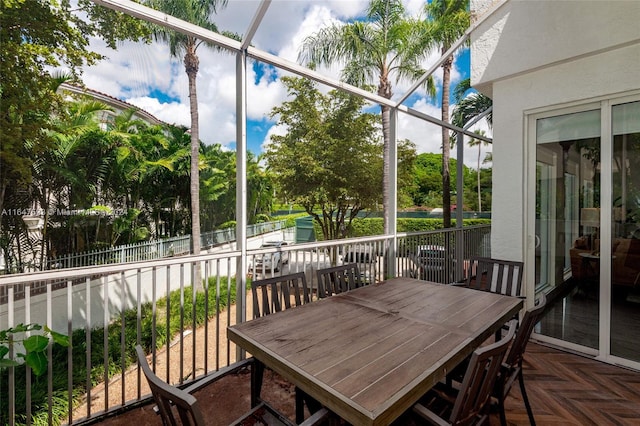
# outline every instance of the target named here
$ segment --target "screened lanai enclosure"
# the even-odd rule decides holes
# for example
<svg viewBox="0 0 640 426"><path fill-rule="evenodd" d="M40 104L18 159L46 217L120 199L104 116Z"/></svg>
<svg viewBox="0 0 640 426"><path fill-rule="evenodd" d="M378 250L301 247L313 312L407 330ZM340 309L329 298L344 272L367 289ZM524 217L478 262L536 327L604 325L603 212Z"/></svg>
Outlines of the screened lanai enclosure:
<svg viewBox="0 0 640 426"><path fill-rule="evenodd" d="M175 134L182 144L169 155L184 160L171 167L185 176L198 174L198 164L189 164L189 139L195 134L206 161L214 164L200 180L208 187L198 193L209 214L190 216L189 187L162 180L157 198L156 229L169 232L179 219L207 230L197 240L181 234L167 246L153 246L140 258L120 257L92 265L49 263L49 270L0 276L0 330L36 322L69 337L69 345L52 345L41 351L46 373L38 377L24 365L3 370L0 385L0 424L91 423L149 401L148 389L136 364L134 347L139 344L147 350L150 367L165 381L181 386L223 372L245 361L248 353L227 339L227 328L254 318L250 283L257 279L303 272L313 301L319 298L318 270L355 261L369 284L401 276L441 283L461 281L470 257L496 254L524 262L523 307L532 307L539 292L547 293L557 302L533 333L541 341L629 367L637 366L637 266L628 255L634 242L630 207L637 201L634 190L637 132L637 93L622 102L599 98L583 105L544 109L534 102L519 110L498 100L501 95L520 106L509 93L535 95L525 83L501 90L507 79L493 78L506 42L486 49L484 37L500 40L494 28L519 17L523 1L473 1L471 25L444 50L433 46L419 58L414 78L393 80L386 97L377 88L346 83L338 60L332 65L313 63L301 51L301 40L335 23L352 20L354 2L218 1L214 25L190 22L153 6L163 2L138 3L126 0L90 0L95 4L152 25L147 43L126 41L110 54L100 40L91 40L110 58L105 68L86 74L85 90L111 106L102 112L101 126L124 133L138 122L135 115L123 117L129 103L147 112L143 120L182 123ZM284 161L268 163L258 152L303 138L294 119L312 110L303 99L322 99L328 115L353 101L355 111L371 117L337 130L347 132L372 127L372 139L343 152L330 126L308 126L322 144L317 158L352 159L343 165L355 186L369 197L357 209L382 212L383 226L373 235L345 238L346 223L335 225L336 210L324 216L328 238L307 239L309 229L322 229L310 219L297 220L295 228L280 222L254 223L261 214L259 194L276 192L260 179L263 169L286 168ZM457 161L450 196L455 209L441 213L454 219L450 229L411 231L399 230L406 141L437 153L446 148ZM441 81L440 71L450 58L467 57L470 43L486 61L470 66L490 69L472 75L484 92L494 94L499 108L488 109L461 127L442 120L438 102L430 97L430 83ZM495 164L500 166L492 202L500 211L493 223L463 227L465 158L476 157L494 138L474 132L477 123L494 111L502 139ZM123 143L114 159L127 176L140 176L155 167L160 177L164 158L125 169L135 150ZM314 184L307 173L313 167L294 151L289 182ZM133 203L151 188L141 177L133 192L123 182L115 199ZM45 228L34 214L28 236L66 231ZM134 234L135 216L111 237L116 241ZM93 237L78 224L67 228L84 244ZM70 200L82 193L50 189L53 199ZM305 9L305 21L292 31L292 11ZM224 241L206 233L220 223L225 216ZM195 57L174 46L176 40L186 41L198 53ZM103 217L95 211L81 220L98 225ZM343 214L356 210L356 202L347 195ZM442 129L456 140L442 145ZM430 261L420 265L419 253L430 253ZM45 259L44 243L32 260ZM11 342L11 354L23 350L19 342ZM463 75L454 67L452 81L458 82ZM44 205L33 205L33 212L48 212ZM369 84L378 85L378 77L367 75ZM523 24L501 28L506 34ZM464 146L472 138L477 147ZM516 144L523 133L529 139Z"/></svg>
<svg viewBox="0 0 640 426"><path fill-rule="evenodd" d="M171 31L190 39L200 50L198 77L199 126L183 133L189 137L196 129L204 145L234 140L232 154L236 170L229 194L235 219L233 238L220 242L201 237L199 251L192 240L192 255L186 254L183 239L147 249L142 257L114 256L90 267L83 263L43 262L46 249L34 253L33 264L48 265L46 271L0 276L0 329L19 328L20 324L37 323L69 337L68 346L54 345L45 351L45 375L36 376L23 366L8 369L2 380L2 423L14 424L37 418L46 423L89 421L124 408L148 393L139 375L127 373L134 367L133 347L138 343L151 352L153 368L168 382L184 384L242 360L247 354L226 339L226 326L251 319L252 309L245 290L252 279L297 272L305 273L312 293L317 294L316 270L355 259L365 277L372 283L396 276L417 276L433 281L447 282L462 277L464 261L472 255L490 255L490 225L463 227L462 207L454 212L455 228L422 232L399 232L397 228L398 210L398 168L403 156L395 142L433 134L439 140L442 127L458 133L457 155L459 168L451 173L462 173L464 135L489 142L492 138L472 132L470 122L464 129L436 118L438 111L420 107L427 84L448 57L464 49L473 26L442 55L436 52L419 77L395 86L396 95L389 98L341 81L336 71L300 63L291 53L275 55L268 42L279 20L286 19L286 1L242 2L235 24L243 28L229 37L132 1L97 1L93 2L154 25L150 44L126 42L110 55L109 65L121 78L113 80L113 94L94 89L90 80L100 74L88 73L83 87L69 86L74 95L88 95L108 105L101 114L101 130L117 128L124 133L141 120L155 124L192 113L177 106L189 88L181 55L171 59L164 36ZM256 146L255 133L256 105L266 99L275 107L287 97L285 92L274 93L273 80L286 76L312 82L319 92L329 97L332 90L360 98L365 111L379 123L382 111L388 112L389 154L361 167L372 170L375 179L353 172L372 193L378 209L384 211L384 230L381 235L274 246L269 242L296 239L281 226L249 225L249 217L255 216L255 182L248 178L257 162L248 145ZM421 247L443 247L447 253L436 268L419 268L415 257ZM33 209L32 238L43 232L58 233L55 228L44 229L38 213L51 211L38 204ZM462 179L458 178L452 204L463 205ZM57 202L73 198L77 192L50 191ZM94 211L82 220L100 224L102 212ZM123 114L135 102L143 111L123 119ZM220 69L233 69L233 78L220 79ZM170 229L171 221L159 219L157 229ZM144 186L122 196L127 199L145 191ZM215 87L234 88L230 98ZM215 189L216 176L212 175L203 180ZM377 146L382 152L382 134L377 129ZM76 241L90 241L91 235L77 235ZM220 105L231 106L232 114L225 114ZM195 314L197 305L209 321ZM216 22L219 31L226 29L224 21ZM161 87L149 97L148 87ZM132 153L121 150L120 161ZM384 167L388 167L388 179L382 180ZM189 208L184 199L173 202ZM10 350L21 352L20 342ZM365 149L350 156L365 156ZM166 183L168 195L175 189ZM168 79L176 84L161 86ZM215 202L204 197L200 203ZM259 134L266 141L271 134ZM126 231L114 237L124 239ZM192 91L188 98L197 100ZM166 207L159 215L170 212Z"/></svg>

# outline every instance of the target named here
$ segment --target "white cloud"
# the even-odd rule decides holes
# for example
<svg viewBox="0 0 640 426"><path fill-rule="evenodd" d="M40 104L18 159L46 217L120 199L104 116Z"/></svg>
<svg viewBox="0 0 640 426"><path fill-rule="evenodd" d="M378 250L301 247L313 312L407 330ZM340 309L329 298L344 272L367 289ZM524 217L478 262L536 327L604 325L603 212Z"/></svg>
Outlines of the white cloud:
<svg viewBox="0 0 640 426"><path fill-rule="evenodd" d="M176 102L161 103L158 99L147 96L126 99L128 102L150 113L159 119L167 123L171 124L189 126L189 110L188 105Z"/></svg>
<svg viewBox="0 0 640 426"><path fill-rule="evenodd" d="M262 152L263 151L265 151L267 146L271 143L271 136L274 135L279 135L281 136L286 134L287 130L286 126L280 125L274 125L269 128L261 145Z"/></svg>
<svg viewBox="0 0 640 426"><path fill-rule="evenodd" d="M441 136L440 127L422 120L413 117L406 114L400 114L398 118L398 139L408 139L415 143L418 153L427 152L432 152L436 153L441 152ZM440 117L440 109L433 104L428 102L423 98L416 101L410 108L437 118Z"/></svg>
<svg viewBox="0 0 640 426"><path fill-rule="evenodd" d="M121 43L117 51L109 51L100 40L92 40L92 46L108 56L108 60L86 70L84 80L87 87L122 99L146 110L166 122L189 126L189 103L187 77L182 63L169 55L167 46L157 41L148 45L129 42ZM303 40L325 26L364 15L369 0L322 0L307 1L273 0L252 42L257 47L295 62ZM201 46L199 50L200 66L198 77L198 95L201 137L205 143L221 143L227 145L235 140L236 78L235 55L222 53ZM287 73L264 65L258 76L251 61L247 65L247 112L249 120L264 121L265 127L269 125L268 115L274 106L279 105L286 99L286 90L278 78ZM438 126L400 115L399 137L412 139L421 151L440 152L440 132ZM232 1L213 18L220 29L245 33L259 5L257 0ZM439 117L439 108L423 99L416 102L413 107ZM424 0L405 0L405 6L412 14L422 14ZM394 98L403 95L412 83L406 82L394 83ZM335 79L339 78L341 65L317 70ZM427 69L439 56L439 52L433 50L423 65ZM452 71L452 82L459 80L460 72L455 67ZM440 83L442 71L440 67L434 74L434 78ZM268 132L279 131L273 125ZM424 91L420 90L416 94L424 96ZM157 97L162 92L166 97Z"/></svg>

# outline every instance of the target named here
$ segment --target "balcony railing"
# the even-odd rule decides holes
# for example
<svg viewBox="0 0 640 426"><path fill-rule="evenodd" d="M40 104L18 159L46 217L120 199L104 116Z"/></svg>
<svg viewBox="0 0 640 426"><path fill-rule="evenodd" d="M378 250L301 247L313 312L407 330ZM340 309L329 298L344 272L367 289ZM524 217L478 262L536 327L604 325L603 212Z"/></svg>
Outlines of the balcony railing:
<svg viewBox="0 0 640 426"><path fill-rule="evenodd" d="M22 323L39 323L70 336L70 347L51 346L48 351L48 374L35 378L25 366L4 369L0 374L0 424L55 423L60 420L72 424L99 417L140 401L150 393L135 366L134 346L139 343L150 352L152 365L160 377L173 384L187 383L238 361L244 356L226 339L226 326L252 318L246 291L237 291L236 283L246 287L247 279L304 271L314 295L317 288L316 270L336 264L358 262L361 272L376 282L390 276L420 276L417 255L423 247L442 247L447 252L446 261L434 269L425 264L423 278L433 281L446 282L461 276L465 259L472 255L489 255L489 225L453 230L398 234L395 238L382 236L284 246L280 249L262 248L248 251L244 260L240 251L234 251L133 263L80 268L0 277L0 292L5 296L0 308L0 330ZM257 267L256 258L282 259L281 268ZM203 284L193 291L192 283L199 274ZM34 295L33 288L46 289Z"/></svg>
<svg viewBox="0 0 640 426"><path fill-rule="evenodd" d="M46 270L61 269L108 264L135 262L189 254L191 246L191 235L186 235L139 243L128 244L85 252L68 254L47 259ZM236 240L235 228L228 228L219 230L201 233L201 249L207 249ZM247 230L247 236L251 237L284 229L287 221L274 221L248 225Z"/></svg>

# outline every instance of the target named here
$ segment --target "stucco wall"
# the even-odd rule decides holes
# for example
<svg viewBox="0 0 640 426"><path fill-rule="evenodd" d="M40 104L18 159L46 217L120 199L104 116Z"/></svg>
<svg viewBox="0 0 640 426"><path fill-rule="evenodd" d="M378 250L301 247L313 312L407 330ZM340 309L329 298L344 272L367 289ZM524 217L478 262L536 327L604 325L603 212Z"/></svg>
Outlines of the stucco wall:
<svg viewBox="0 0 640 426"><path fill-rule="evenodd" d="M640 42L640 1L618 0L568 0L558 1L524 0L510 0L474 31L472 35L471 79L473 86L491 96L491 83L515 75L573 60L605 51L619 48ZM501 3L494 0L472 0L472 9L479 15Z"/></svg>
<svg viewBox="0 0 640 426"><path fill-rule="evenodd" d="M525 161L525 113L533 109L565 106L572 102L587 102L596 98L640 89L640 1L561 1L511 0L498 9L472 34L472 85L492 97L494 103L493 126L493 200L492 255L499 258L525 260L525 186L526 182ZM489 0L472 0L472 8L481 8L496 2ZM527 236L528 243L532 244L534 236Z"/></svg>
<svg viewBox="0 0 640 426"><path fill-rule="evenodd" d="M495 257L518 259L524 259L524 221L525 155L525 113L532 109L566 105L571 102L587 102L601 96L608 96L640 89L640 44L638 44L536 71L493 83L494 114L493 119L493 199L492 214L493 222L500 225L492 227L492 253Z"/></svg>

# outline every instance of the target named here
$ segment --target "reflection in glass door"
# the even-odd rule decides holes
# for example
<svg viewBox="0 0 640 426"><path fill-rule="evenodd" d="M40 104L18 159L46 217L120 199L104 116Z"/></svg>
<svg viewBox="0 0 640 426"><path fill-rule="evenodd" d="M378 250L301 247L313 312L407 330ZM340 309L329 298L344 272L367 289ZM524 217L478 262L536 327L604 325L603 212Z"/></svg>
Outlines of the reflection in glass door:
<svg viewBox="0 0 640 426"><path fill-rule="evenodd" d="M546 335L584 347L597 349L599 341L599 299L600 189L600 110L586 111L538 119L536 125L536 230L539 241L536 262L537 291L549 291L566 283L567 296L561 304L557 302L541 324L540 334Z"/></svg>
<svg viewBox="0 0 640 426"><path fill-rule="evenodd" d="M612 117L613 155L612 162L612 257L611 280L611 355L640 362L640 286L640 101L612 106Z"/></svg>
<svg viewBox="0 0 640 426"><path fill-rule="evenodd" d="M550 273L552 269L551 264L552 257L550 248L553 243L553 218L551 206L554 199L552 181L551 177L554 173L553 157L545 158L546 162L540 160L539 154L536 170L537 193L536 194L536 272L536 287L537 291L544 291L552 285L553 279Z"/></svg>

